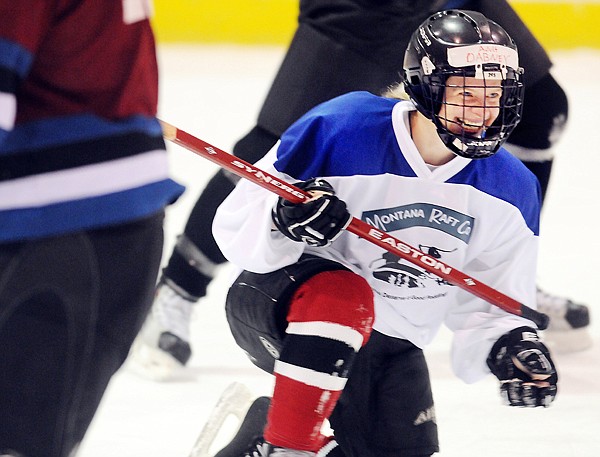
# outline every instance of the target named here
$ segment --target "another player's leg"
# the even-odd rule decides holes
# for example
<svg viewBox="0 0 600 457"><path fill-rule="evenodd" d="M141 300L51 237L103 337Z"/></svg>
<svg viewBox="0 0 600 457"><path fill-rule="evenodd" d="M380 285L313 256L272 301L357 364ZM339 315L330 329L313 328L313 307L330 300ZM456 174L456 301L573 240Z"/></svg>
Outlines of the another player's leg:
<svg viewBox="0 0 600 457"><path fill-rule="evenodd" d="M212 236L212 221L217 208L234 187L238 178L222 169L214 175L200 195L188 219L183 233L178 237L175 247L159 280L152 309L135 343L130 357L132 366L143 375L155 379L165 379L171 376L180 368L186 365L191 357L190 333L191 319L195 304L206 295L208 287L218 270L219 266L226 262ZM277 137L256 126L235 145L233 152L237 156L251 162L258 160L276 143Z"/></svg>
<svg viewBox="0 0 600 457"><path fill-rule="evenodd" d="M520 159L537 177L541 185L543 203L550 180L554 156L554 148L564 129L568 113L568 103L565 93L551 75L547 75L534 84L527 88L522 121L513 132L506 146L508 150ZM544 332L545 341L557 352L570 352L586 349L593 343L588 330L590 320L588 307L565 297L557 296L538 288L537 301L538 309L551 317L548 330Z"/></svg>
<svg viewBox="0 0 600 457"><path fill-rule="evenodd" d="M84 393L81 384L89 361L98 309L97 276L89 250L83 236L65 236L60 238L0 246L0 295L3 301L0 310L0 336L3 348L0 352L0 439L0 454L4 455L65 457L75 448L88 424L75 414ZM75 417L81 422L76 426Z"/></svg>
<svg viewBox="0 0 600 457"><path fill-rule="evenodd" d="M568 116L568 100L562 87L555 81L550 72L552 65L549 55L514 10L507 0L466 0L461 7L480 11L489 18L504 26L519 48L519 56L525 71L525 94L522 119L512 133L505 147L525 164L538 177L542 190L542 196L545 197L550 180L556 144L562 135ZM591 345L592 341L588 332L589 320L589 310L587 306L566 298L551 294L540 289L538 295L538 309L550 316L550 325L544 336L547 342L556 351L568 352L585 349Z"/></svg>
<svg viewBox="0 0 600 457"><path fill-rule="evenodd" d="M163 243L162 230L163 215L160 214L134 223L27 243L0 246L0 336L4 350L0 351L0 438L0 454L23 456L66 457L75 454L75 449L83 438L111 378L126 358L133 340L150 305L155 278L159 267Z"/></svg>

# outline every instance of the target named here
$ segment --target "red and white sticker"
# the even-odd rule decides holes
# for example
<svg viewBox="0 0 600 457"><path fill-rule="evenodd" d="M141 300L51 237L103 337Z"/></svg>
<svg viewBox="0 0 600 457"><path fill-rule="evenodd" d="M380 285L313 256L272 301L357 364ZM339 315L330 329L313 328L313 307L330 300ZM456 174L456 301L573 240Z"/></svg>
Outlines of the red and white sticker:
<svg viewBox="0 0 600 457"><path fill-rule="evenodd" d="M519 68L518 55L517 51L506 46L490 44L478 44L473 45L454 47L448 49L448 63L455 68L460 68L468 66L475 66L485 64L497 64L509 67L515 70Z"/></svg>

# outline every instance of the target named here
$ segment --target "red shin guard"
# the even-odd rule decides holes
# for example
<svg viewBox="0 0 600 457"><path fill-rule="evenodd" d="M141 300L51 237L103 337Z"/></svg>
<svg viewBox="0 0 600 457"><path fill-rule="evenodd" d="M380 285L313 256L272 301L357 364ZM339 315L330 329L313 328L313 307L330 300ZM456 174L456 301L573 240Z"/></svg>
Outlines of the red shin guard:
<svg viewBox="0 0 600 457"><path fill-rule="evenodd" d="M321 341L325 351L332 340L348 343L342 355L351 354L367 341L371 332L374 314L373 309L373 294L369 285L362 277L347 271L332 271L318 274L302 284L292 298L288 315L288 322L301 328L305 325L316 324L317 332L313 333L315 326L305 333L299 334L313 339L313 348L318 347ZM274 445L301 450L316 451L323 445L323 437L320 432L324 420L329 417L342 392L345 380L336 373L321 373L305 367L289 364L284 356L285 346L282 357L275 366L276 383L264 438ZM324 327L329 329L332 324L334 329L319 335L318 329ZM286 342L286 346L298 342L290 337ZM311 359L311 353L305 356Z"/></svg>

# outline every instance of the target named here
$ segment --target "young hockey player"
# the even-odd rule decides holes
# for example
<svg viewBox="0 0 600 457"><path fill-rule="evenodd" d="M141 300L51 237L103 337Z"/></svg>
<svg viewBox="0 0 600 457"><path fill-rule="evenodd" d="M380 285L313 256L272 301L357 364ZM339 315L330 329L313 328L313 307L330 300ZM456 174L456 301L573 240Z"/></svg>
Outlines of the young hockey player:
<svg viewBox="0 0 600 457"><path fill-rule="evenodd" d="M555 143L566 123L568 107L565 93L550 73L551 62L546 52L505 0L488 0L416 2L411 1L367 2L352 0L301 0L298 29L258 116L257 125L234 146L234 154L252 163L260 159L275 143L285 129L307 111L319 103L353 90L366 90L378 94L396 81L404 50L413 30L434 11L459 4L461 8L478 11L505 27L521 48L526 90L522 120L512 132L506 147L532 170L542 185L542 199L550 179ZM168 376L173 367L186 364L191 355L190 338L190 317L194 303L206 294L206 288L225 259L214 241L211 231L212 218L217 207L234 186L230 174L221 171L212 178L198 200L161 276L153 309L136 344L135 361L153 366L155 377ZM588 347L591 342L588 332L589 316L587 307L539 290L537 297L538 308L551 316L550 326L544 337L554 342L557 349L564 351L578 350Z"/></svg>
<svg viewBox="0 0 600 457"><path fill-rule="evenodd" d="M470 384L492 373L498 377L504 398L512 406L549 406L557 391L557 373L546 346L539 341L534 323L506 312L344 230L352 215L451 265L534 308L537 245L541 190L534 174L501 146L520 119L523 88L515 43L500 25L473 11L449 10L432 15L413 34L406 51L402 75L403 86L395 86L385 98L365 92L352 92L319 105L293 124L256 167L295 183L314 197L303 204L292 204L248 181L240 182L215 213L214 236L225 257L243 270L229 290L225 309L235 339L256 365L275 374L275 385L264 434L247 453L253 456L307 456L337 452L349 456L429 456L438 451L437 427L428 371L422 348L432 340L443 323L454 332L451 360L456 374ZM327 442L320 432L324 420L329 418L335 439ZM402 88L409 96L397 96Z"/></svg>

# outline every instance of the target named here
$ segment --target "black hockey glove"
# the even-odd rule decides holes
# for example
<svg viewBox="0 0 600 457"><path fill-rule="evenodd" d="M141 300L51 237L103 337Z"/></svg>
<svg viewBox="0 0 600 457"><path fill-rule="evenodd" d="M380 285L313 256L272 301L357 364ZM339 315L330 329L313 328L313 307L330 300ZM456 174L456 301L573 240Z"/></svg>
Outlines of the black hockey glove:
<svg viewBox="0 0 600 457"><path fill-rule="evenodd" d="M314 197L297 205L280 197L272 213L272 217L275 225L279 231L292 240L305 243L311 246L328 246L336 239L349 224L352 218L347 209L345 203L335 196L335 192L332 186L326 181L320 178L316 178L293 184Z"/></svg>
<svg viewBox="0 0 600 457"><path fill-rule="evenodd" d="M494 345L487 360L487 364L491 371L500 381L500 389L502 397L508 405L513 406L535 407L540 406L549 407L556 395L558 376L547 347L540 341L535 329L528 327L519 327L502 336Z"/></svg>

